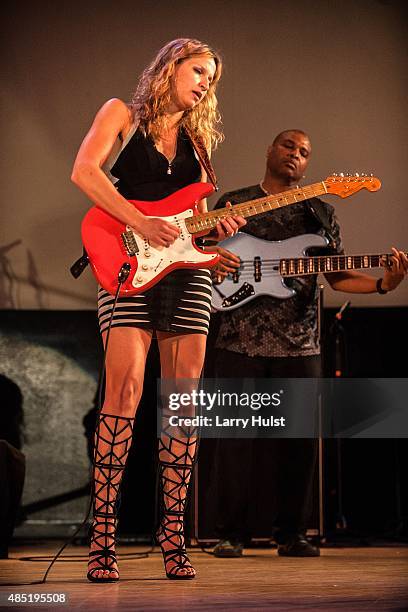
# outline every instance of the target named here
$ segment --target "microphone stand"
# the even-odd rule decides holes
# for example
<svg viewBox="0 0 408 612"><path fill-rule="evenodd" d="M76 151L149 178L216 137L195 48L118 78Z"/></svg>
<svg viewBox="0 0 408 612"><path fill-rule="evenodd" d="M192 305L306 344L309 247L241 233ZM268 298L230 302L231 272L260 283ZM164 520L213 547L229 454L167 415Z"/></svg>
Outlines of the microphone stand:
<svg viewBox="0 0 408 612"><path fill-rule="evenodd" d="M350 305L350 301L346 301L336 314L330 329L331 334L334 339L334 378L340 378L347 374L347 363L346 334L342 324L343 314ZM344 533L347 529L347 521L343 511L342 469L342 441L340 437L336 437L336 456L337 470L336 474L337 506L337 511L335 527L337 532Z"/></svg>

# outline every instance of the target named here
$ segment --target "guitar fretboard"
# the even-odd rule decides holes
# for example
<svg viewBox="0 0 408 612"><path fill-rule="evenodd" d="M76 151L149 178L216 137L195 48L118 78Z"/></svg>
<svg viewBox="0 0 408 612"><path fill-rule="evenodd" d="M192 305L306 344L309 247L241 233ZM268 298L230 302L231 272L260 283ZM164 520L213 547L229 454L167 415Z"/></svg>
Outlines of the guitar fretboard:
<svg viewBox="0 0 408 612"><path fill-rule="evenodd" d="M279 263L279 271L280 275L285 277L324 273L369 268L377 268L384 264L391 265L391 254L377 254L375 255L342 255L322 256L298 258L289 258L281 259Z"/></svg>
<svg viewBox="0 0 408 612"><path fill-rule="evenodd" d="M201 232L213 229L220 220L230 216L240 215L245 218L253 216L273 210L327 193L325 182L321 182L309 185L303 188L298 187L284 192L233 205L233 206L218 209L202 214L190 217L185 220L188 231L192 234Z"/></svg>

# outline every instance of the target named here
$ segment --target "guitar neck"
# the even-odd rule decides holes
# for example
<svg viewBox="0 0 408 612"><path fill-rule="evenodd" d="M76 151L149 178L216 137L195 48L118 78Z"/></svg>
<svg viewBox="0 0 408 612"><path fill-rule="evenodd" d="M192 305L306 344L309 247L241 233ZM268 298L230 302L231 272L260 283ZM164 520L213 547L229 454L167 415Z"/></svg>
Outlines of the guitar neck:
<svg viewBox="0 0 408 612"><path fill-rule="evenodd" d="M378 268L384 265L391 265L392 261L392 254L376 254L372 255L340 255L322 256L298 258L289 258L281 259L279 263L279 272L282 277L302 276L321 273L326 273L360 269Z"/></svg>
<svg viewBox="0 0 408 612"><path fill-rule="evenodd" d="M277 209L327 193L325 182L323 181L304 187L299 187L280 193L267 196L228 207L218 209L205 213L190 217L185 220L188 231L192 234L201 232L213 229L221 219L231 216L239 215L246 218Z"/></svg>

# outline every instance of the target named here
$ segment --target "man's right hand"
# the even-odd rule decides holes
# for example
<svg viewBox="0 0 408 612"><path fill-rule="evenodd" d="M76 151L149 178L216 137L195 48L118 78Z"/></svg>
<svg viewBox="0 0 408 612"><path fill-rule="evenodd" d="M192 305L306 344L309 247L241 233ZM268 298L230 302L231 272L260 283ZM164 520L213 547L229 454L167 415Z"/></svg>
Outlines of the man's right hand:
<svg viewBox="0 0 408 612"><path fill-rule="evenodd" d="M218 246L210 250L216 250L220 256L220 259L216 266L212 270L212 277L215 282L220 283L224 280L229 273L233 273L237 271L241 264L240 258L238 256L224 248Z"/></svg>

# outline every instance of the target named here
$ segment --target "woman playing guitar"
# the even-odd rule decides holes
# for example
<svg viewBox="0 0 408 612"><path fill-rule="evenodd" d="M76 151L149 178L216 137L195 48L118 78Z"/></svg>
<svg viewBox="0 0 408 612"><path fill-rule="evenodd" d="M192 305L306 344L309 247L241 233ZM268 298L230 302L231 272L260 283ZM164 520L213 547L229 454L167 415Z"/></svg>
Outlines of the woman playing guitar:
<svg viewBox="0 0 408 612"><path fill-rule="evenodd" d="M130 105L114 98L105 103L99 111L79 150L73 169L72 180L99 208L133 229L148 242L160 247L170 247L179 235L179 228L166 220L142 214L129 200L157 201L190 184L205 179L205 172L195 153L199 141L209 152L223 138L217 127L219 117L215 92L221 73L221 58L205 44L193 39L177 39L165 45L142 74ZM119 579L115 550L116 500L131 443L135 412L142 393L146 358L154 333L157 338L160 354L162 379L199 379L203 365L211 301L211 283L208 269L175 269L142 294L120 298L114 313L106 357L106 388L104 402L96 424L94 462L94 513L87 578L93 582L113 582ZM159 444L162 516L157 536L163 554L167 578L190 579L196 575L185 552L183 523L187 492L196 452L196 438L175 438L162 435ZM98 313L102 337L105 345L114 299L111 294L100 287L98 298ZM235 233L246 222L240 216L232 216L219 222L211 238L220 241ZM207 211L204 199L198 206L200 212Z"/></svg>

